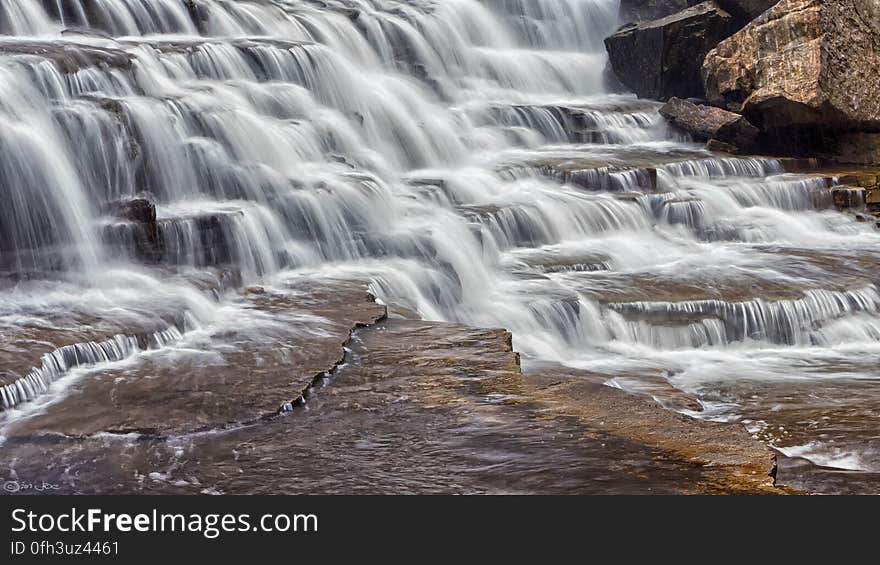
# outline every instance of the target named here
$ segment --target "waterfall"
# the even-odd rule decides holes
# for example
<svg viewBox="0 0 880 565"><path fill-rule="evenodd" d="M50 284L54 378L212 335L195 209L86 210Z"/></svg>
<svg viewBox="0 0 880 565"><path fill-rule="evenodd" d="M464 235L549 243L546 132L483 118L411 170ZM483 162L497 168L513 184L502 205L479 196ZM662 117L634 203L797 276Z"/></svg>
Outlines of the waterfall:
<svg viewBox="0 0 880 565"><path fill-rule="evenodd" d="M0 210L0 250L4 251L0 269L20 272L48 266L70 267L74 265L93 266L99 253L89 226L93 221L83 180L76 174L72 146L68 144L60 127L53 119L53 106L18 69L2 67L0 73L0 183L3 188L4 204ZM55 252L47 256L41 251L51 245Z"/></svg>
<svg viewBox="0 0 880 565"><path fill-rule="evenodd" d="M0 10L0 275L0 328L21 328L27 315L51 325L61 313L88 327L109 317L131 323L138 331L115 331L104 340L60 347L31 372L1 388L5 408L33 398L73 366L124 359L144 350L140 320L177 332L154 346L178 341L187 329L173 324L180 312L217 327L238 311L219 290L209 301L190 279L230 271L246 285L319 274L366 279L379 300L407 308L425 318L509 329L527 362L551 362L616 377L660 370L677 376L676 385L709 398L719 392L698 370L732 357L743 362L784 349L789 362L768 364L768 379L785 380L814 358L838 355L845 345L858 357L879 351L877 278L851 254L872 256L880 239L874 229L832 209L829 180L787 173L780 160L715 156L666 126L655 103L607 92L603 39L617 27L618 0L64 0L4 0ZM58 302L35 300L33 289L66 297ZM150 210L146 217L132 212L135 201ZM860 378L877 378L876 370L860 368ZM741 401L730 384L728 407Z"/></svg>

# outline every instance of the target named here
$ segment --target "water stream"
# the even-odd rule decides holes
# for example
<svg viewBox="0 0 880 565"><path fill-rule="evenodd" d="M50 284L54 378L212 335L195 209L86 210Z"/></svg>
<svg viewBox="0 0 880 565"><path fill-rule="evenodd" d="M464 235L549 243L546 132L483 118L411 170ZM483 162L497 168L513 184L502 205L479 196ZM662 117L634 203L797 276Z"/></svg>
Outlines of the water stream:
<svg viewBox="0 0 880 565"><path fill-rule="evenodd" d="M80 332L86 345L105 327L115 342L87 346L83 362L113 361L149 348L171 347L187 333L248 325L256 335L269 321L239 308L224 295L226 272L235 271L235 285L273 285L291 277L365 278L380 301L411 310L422 318L510 329L528 367L556 364L607 376L610 384L642 391L659 377L700 399L699 417L742 421L764 440L817 465L865 474L880 473L880 444L875 433L880 401L880 294L875 284L880 232L833 209L825 180L787 174L779 160L715 156L668 128L651 102L608 92L602 39L617 27L618 0L3 0L0 9L0 208L0 334L8 340L37 328ZM70 352L54 352L55 365L35 359L22 384L4 374L3 404L12 419L72 363ZM157 233L113 212L133 197L156 202Z"/></svg>

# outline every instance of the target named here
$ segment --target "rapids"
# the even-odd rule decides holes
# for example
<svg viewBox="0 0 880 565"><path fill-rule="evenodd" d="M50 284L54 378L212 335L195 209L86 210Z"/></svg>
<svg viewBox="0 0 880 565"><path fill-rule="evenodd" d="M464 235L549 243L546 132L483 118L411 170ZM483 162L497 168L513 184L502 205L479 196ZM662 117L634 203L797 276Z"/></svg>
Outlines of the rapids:
<svg viewBox="0 0 880 565"><path fill-rule="evenodd" d="M618 0L3 0L0 17L0 335L41 343L40 355L3 351L0 360L30 363L0 377L5 427L28 415L25 405L43 395L63 396L65 389L51 384L78 366L111 363L163 349L174 355L198 355L235 326L258 336L273 329L273 319L240 307L230 296L247 284L281 289L290 278L317 277L365 280L381 302L414 312L421 318L510 329L527 368L560 365L605 376L611 384L639 389L641 380L660 377L701 400L697 417L740 421L783 452L825 467L880 473L880 450L875 431L880 400L880 303L876 275L880 232L833 208L826 180L787 173L780 160L716 156L666 127L654 103L611 91L605 83L603 39L617 27ZM113 212L134 197L156 202L155 230ZM53 348L33 328L78 335L77 343Z"/></svg>

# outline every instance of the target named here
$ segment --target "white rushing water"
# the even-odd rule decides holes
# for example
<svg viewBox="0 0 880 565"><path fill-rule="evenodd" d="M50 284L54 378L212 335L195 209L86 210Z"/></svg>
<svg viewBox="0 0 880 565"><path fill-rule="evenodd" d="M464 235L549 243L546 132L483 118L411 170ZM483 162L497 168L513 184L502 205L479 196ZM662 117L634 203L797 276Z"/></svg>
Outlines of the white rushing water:
<svg viewBox="0 0 880 565"><path fill-rule="evenodd" d="M873 382L880 353L880 301L872 268L880 237L874 228L831 210L825 181L786 175L777 160L715 157L666 128L653 103L606 92L602 41L617 25L618 0L64 0L4 0L0 6L0 245L0 269L12 282L0 294L1 327L13 334L29 323L52 325L59 318L129 320L130 336L53 353L19 383L4 383L5 406L33 397L70 364L115 360L132 354L144 332L173 331L161 342L180 338L182 311L196 324L222 325L238 315L235 308L220 309L182 278L137 266L145 262L180 272L233 267L247 284L310 275L366 278L381 301L406 307L424 318L509 328L531 364L550 362L614 377L660 376L703 399L709 418L771 413L774 407L750 402L756 380L808 403L810 382L832 379ZM112 215L116 204L141 195L157 202L158 233ZM858 448L865 429L842 432Z"/></svg>

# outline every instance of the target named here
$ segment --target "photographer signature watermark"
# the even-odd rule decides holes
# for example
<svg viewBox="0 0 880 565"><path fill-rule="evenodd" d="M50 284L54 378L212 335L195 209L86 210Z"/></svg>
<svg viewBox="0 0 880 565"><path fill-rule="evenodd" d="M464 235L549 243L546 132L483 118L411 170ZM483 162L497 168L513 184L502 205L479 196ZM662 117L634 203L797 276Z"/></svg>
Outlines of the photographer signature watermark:
<svg viewBox="0 0 880 565"><path fill-rule="evenodd" d="M31 491L38 492L56 491L61 489L63 485L45 482L46 481L33 482L21 480L6 480L3 484L2 491L10 494L23 493Z"/></svg>

